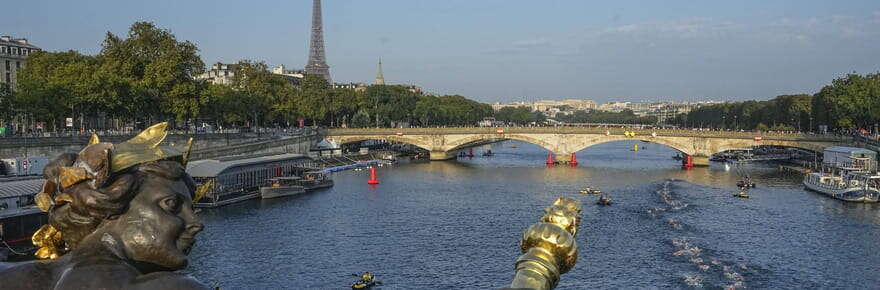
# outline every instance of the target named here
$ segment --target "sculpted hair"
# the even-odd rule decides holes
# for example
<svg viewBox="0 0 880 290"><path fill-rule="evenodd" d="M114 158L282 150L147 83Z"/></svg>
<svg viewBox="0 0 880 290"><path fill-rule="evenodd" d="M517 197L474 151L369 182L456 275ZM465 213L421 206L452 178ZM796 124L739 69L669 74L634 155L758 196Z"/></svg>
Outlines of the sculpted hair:
<svg viewBox="0 0 880 290"><path fill-rule="evenodd" d="M81 240L96 230L104 220L113 219L127 210L130 202L140 190L141 185L146 178L153 176L171 180L184 180L191 193L195 191L195 184L179 162L172 161L154 161L137 165L120 172L111 174L103 184L95 184L95 188L88 182L81 182L63 190L60 194L66 194L70 197L70 201L57 202L49 211L49 223L61 233L68 250L75 249ZM44 172L45 177L49 180L56 180L59 173L59 168L72 166L76 161L76 154L63 154L48 165Z"/></svg>

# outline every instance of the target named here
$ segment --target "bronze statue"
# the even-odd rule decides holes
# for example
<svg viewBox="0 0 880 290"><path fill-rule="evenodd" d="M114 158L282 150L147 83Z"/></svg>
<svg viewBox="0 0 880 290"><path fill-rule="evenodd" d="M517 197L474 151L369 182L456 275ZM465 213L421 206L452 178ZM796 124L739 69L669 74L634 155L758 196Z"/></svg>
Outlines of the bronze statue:
<svg viewBox="0 0 880 290"><path fill-rule="evenodd" d="M516 273L509 289L538 289L542 290L555 288L561 275L572 269L577 261L578 251L575 239L581 220L581 203L575 199L560 197L552 205L545 209L545 214L538 223L531 226L523 234L521 242L522 254L516 262Z"/></svg>
<svg viewBox="0 0 880 290"><path fill-rule="evenodd" d="M192 208L193 198L197 195L195 183L184 170L192 140L181 148L160 145L167 134L163 123L151 127L130 140L119 144L100 143L96 135L80 153L62 154L46 167L44 175L47 181L36 198L37 205L49 214L49 222L34 234L33 241L39 248L36 255L43 260L18 263L0 263L0 280L4 289L209 289L205 285L190 277L173 272L187 267L187 256L195 241L195 237L203 228Z"/></svg>

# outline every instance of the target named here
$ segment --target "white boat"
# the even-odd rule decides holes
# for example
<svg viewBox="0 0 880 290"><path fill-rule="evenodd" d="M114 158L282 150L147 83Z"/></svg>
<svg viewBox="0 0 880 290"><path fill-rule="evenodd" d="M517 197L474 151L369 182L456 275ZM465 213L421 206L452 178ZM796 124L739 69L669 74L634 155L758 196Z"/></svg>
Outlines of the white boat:
<svg viewBox="0 0 880 290"><path fill-rule="evenodd" d="M874 203L880 199L880 175L871 173L867 171L861 171L856 168L839 168L841 173L837 175L830 173L817 172L806 174L803 181L804 185L811 190L822 193L834 198L851 202Z"/></svg>

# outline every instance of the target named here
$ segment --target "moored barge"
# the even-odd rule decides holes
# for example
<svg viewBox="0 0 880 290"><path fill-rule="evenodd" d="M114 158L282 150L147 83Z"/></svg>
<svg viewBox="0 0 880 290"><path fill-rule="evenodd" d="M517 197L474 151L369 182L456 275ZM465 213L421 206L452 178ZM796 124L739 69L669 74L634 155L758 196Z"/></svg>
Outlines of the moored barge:
<svg viewBox="0 0 880 290"><path fill-rule="evenodd" d="M260 197L260 187L266 185L267 180L278 177L301 176L311 164L311 159L303 155L297 154L279 154L246 158L234 157L193 161L188 164L187 171L193 178L199 186L212 183L205 195L193 205L202 208L212 208Z"/></svg>

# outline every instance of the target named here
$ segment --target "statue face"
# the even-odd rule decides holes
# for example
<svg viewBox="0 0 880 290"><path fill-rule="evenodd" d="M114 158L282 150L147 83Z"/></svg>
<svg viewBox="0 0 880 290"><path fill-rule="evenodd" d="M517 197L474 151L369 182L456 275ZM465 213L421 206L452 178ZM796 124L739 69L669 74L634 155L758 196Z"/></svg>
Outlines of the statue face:
<svg viewBox="0 0 880 290"><path fill-rule="evenodd" d="M139 191L129 205L129 209L109 226L108 232L119 238L123 246L126 256L138 262L161 267L170 270L177 270L185 268L187 264L187 256L195 241L194 236L204 228L193 212L190 191L184 182L180 180L174 181L152 175L148 175L141 186Z"/></svg>

